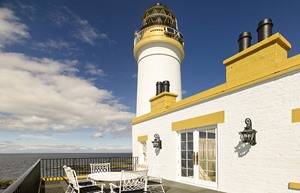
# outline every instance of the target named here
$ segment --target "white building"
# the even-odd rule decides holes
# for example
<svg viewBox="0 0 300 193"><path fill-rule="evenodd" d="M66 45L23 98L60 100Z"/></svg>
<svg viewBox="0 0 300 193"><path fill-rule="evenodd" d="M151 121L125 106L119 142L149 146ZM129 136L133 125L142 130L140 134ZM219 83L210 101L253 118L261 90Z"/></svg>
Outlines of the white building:
<svg viewBox="0 0 300 193"><path fill-rule="evenodd" d="M300 74L300 54L289 58L287 57L291 44L279 33L271 34L272 26L270 19L263 20L259 26L259 42L250 47L248 33L240 34L240 52L224 61L226 69L226 82L213 88L181 100L181 87L180 64L184 57L184 49L183 38L178 29L176 19L170 10L158 4L146 11L143 17L143 27L141 32L135 34L134 56L138 64L137 117L132 121L133 155L139 157L139 163L161 163L165 165L163 178L171 180L231 193L264 192L274 193L293 192L299 192L300 188ZM156 82L168 80L171 88L160 89L161 84L157 84L157 94L154 89ZM162 148L153 148L154 134L158 134L162 143ZM256 137L242 140L241 133L244 129L254 136L257 130ZM251 122L245 123L246 119Z"/></svg>

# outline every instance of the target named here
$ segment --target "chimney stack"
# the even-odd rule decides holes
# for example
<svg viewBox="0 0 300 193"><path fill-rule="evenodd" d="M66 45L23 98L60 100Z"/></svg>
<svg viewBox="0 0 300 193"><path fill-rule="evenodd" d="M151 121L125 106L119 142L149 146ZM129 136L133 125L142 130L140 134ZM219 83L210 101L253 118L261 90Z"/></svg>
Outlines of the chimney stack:
<svg viewBox="0 0 300 193"><path fill-rule="evenodd" d="M272 20L273 19L267 18L259 22L257 29L258 35L258 42L259 42L271 36L272 34L272 29L273 25Z"/></svg>
<svg viewBox="0 0 300 193"><path fill-rule="evenodd" d="M252 37L250 32L244 32L240 34L239 37L238 41L239 47L239 52L240 52L246 49L251 46L251 43Z"/></svg>

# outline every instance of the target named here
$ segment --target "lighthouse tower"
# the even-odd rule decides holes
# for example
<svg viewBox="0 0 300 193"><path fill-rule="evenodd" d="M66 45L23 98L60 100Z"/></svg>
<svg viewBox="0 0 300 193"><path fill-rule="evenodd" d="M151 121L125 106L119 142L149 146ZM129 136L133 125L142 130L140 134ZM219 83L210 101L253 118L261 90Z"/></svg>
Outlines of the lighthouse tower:
<svg viewBox="0 0 300 193"><path fill-rule="evenodd" d="M153 97L157 94L157 90L156 85L162 82L171 84L168 91L178 95L176 101L182 100L181 75L181 63L184 57L184 40L182 35L178 30L177 21L172 11L158 3L145 12L142 18L142 29L134 34L134 57L137 62L138 66L137 91L136 117L150 112L150 104L149 99Z"/></svg>

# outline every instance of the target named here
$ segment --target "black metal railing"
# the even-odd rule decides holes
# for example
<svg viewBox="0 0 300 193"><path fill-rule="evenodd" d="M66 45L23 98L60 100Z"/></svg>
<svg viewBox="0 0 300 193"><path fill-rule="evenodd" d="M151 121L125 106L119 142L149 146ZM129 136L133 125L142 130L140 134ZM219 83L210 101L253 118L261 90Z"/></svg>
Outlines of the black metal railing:
<svg viewBox="0 0 300 193"><path fill-rule="evenodd" d="M45 178L54 177L61 177L66 175L64 171L63 166L65 165L75 170L78 175L86 175L90 173L90 163L110 163L111 171L131 170L135 170L138 162L138 158L136 157L96 157L94 158L64 158L46 159L42 159L41 162L41 177Z"/></svg>
<svg viewBox="0 0 300 193"><path fill-rule="evenodd" d="M94 158L66 158L44 159L40 159L33 165L12 184L6 189L5 189L3 193L38 193L40 184L41 178L62 177L66 176L63 167L65 164L75 170L78 175L86 175L90 173L90 163L110 163L111 171L131 170L135 170L137 166L138 161L138 157L98 157Z"/></svg>
<svg viewBox="0 0 300 193"><path fill-rule="evenodd" d="M12 184L6 189L5 189L3 193L38 193L39 189L41 175L41 171L40 160L39 160L34 164L23 174Z"/></svg>

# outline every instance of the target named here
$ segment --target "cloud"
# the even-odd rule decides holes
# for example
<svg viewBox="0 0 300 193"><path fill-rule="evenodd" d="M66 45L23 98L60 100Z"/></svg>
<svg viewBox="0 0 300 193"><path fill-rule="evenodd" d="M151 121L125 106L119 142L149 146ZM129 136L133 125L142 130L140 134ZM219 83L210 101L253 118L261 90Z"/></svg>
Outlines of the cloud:
<svg viewBox="0 0 300 193"><path fill-rule="evenodd" d="M84 73L89 74L95 76L99 76L101 77L106 76L106 75L103 70L97 67L96 65L91 63L87 63L86 65L85 63L86 72Z"/></svg>
<svg viewBox="0 0 300 193"><path fill-rule="evenodd" d="M98 40L105 40L111 43L115 43L115 41L110 39L108 35L104 33L99 32L99 30L91 25L87 20L81 18L69 9L70 8L64 7L62 7L56 11L54 15L53 13L50 18L53 22L55 22L58 26L63 27L66 25L71 29L71 33L73 37L83 42L94 46Z"/></svg>
<svg viewBox="0 0 300 193"><path fill-rule="evenodd" d="M134 114L126 111L127 107L119 103L118 99L115 98L110 91L97 88L90 81L74 76L78 70L76 67L77 61L58 61L47 58L42 58L29 57L22 54L14 53L0 53L0 130L21 130L41 131L50 130L63 131L81 129L88 129L92 128L100 131L109 131L117 134L119 130L123 132L130 132L130 122Z"/></svg>
<svg viewBox="0 0 300 193"><path fill-rule="evenodd" d="M0 153L12 153L10 152L19 153L33 153L31 152L40 153L45 153L43 152L52 153L65 153L63 152L72 153L88 153L97 152L95 153L103 152L112 153L110 152L121 153L125 153L130 152L132 151L131 147L127 146L102 146L92 147L81 145L64 145L66 144L60 145L24 145L13 143L15 142L11 142L5 141L7 142L0 142Z"/></svg>
<svg viewBox="0 0 300 193"><path fill-rule="evenodd" d="M28 32L27 33L28 28L26 25L19 22L19 18L15 16L13 12L9 9L5 8L0 8L0 50L4 48L6 47L4 46L10 45L14 43L20 43L23 39L31 37L30 36Z"/></svg>
<svg viewBox="0 0 300 193"><path fill-rule="evenodd" d="M60 139L56 138L55 138L51 136L47 135L35 135L29 134L25 134L23 135L19 135L18 138L21 139L27 139L32 140L30 139L37 140L53 140L55 141Z"/></svg>
<svg viewBox="0 0 300 193"><path fill-rule="evenodd" d="M94 133L92 136L93 139L101 138L103 136L102 133L98 132L99 133Z"/></svg>
<svg viewBox="0 0 300 193"><path fill-rule="evenodd" d="M33 48L36 49L38 49L45 52L50 53L53 51L51 50L59 51L59 53L61 53L65 55L69 55L74 51L79 51L79 48L75 46L75 44L71 42L68 42L64 40L60 39L52 40L54 39L49 39L45 42L38 42L33 44Z"/></svg>

